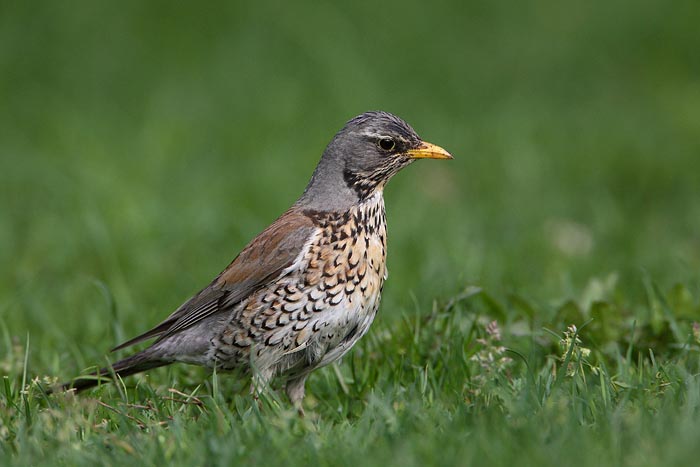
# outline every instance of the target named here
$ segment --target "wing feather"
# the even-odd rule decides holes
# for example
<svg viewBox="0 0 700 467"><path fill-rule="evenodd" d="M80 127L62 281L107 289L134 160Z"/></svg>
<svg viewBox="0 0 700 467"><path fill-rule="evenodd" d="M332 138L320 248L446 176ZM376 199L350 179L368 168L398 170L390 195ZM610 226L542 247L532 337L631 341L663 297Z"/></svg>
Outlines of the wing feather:
<svg viewBox="0 0 700 467"><path fill-rule="evenodd" d="M114 348L113 352L153 337L158 337L158 341L190 327L213 315L229 310L237 304L246 299L254 291L278 278L286 268L292 265L314 234L316 228L310 218L294 209L290 209L250 242L223 272L208 286L182 305L162 322L150 330Z"/></svg>

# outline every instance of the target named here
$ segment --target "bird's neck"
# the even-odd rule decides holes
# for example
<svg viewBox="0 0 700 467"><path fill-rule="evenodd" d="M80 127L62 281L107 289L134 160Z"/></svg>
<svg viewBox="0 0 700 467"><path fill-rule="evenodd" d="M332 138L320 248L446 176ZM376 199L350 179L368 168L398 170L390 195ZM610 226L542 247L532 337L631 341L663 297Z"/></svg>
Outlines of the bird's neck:
<svg viewBox="0 0 700 467"><path fill-rule="evenodd" d="M336 158L328 157L324 155L313 174L302 196L297 200L296 204L299 208L320 211L344 212L375 195L382 196L383 186L374 186L369 190L359 190L355 179L349 177L341 162Z"/></svg>
<svg viewBox="0 0 700 467"><path fill-rule="evenodd" d="M384 242L386 227L386 219L383 195L383 191L378 191L370 197L352 206L348 210L336 211L305 209L301 212L313 221L316 226L323 228L331 228L337 230L346 226L351 225L348 236L355 237L359 234L376 235L380 236Z"/></svg>

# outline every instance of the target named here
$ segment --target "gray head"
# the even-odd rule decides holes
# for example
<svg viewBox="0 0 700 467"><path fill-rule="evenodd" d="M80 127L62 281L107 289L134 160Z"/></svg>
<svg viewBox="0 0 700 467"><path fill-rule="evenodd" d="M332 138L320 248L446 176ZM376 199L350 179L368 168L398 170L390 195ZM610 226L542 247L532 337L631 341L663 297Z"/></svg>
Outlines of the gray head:
<svg viewBox="0 0 700 467"><path fill-rule="evenodd" d="M343 210L382 190L390 178L403 168L420 158L451 159L451 155L442 148L423 141L409 125L398 117L386 112L376 111L362 114L349 121L335 136L326 148L302 197L297 201L297 205L318 210Z"/></svg>

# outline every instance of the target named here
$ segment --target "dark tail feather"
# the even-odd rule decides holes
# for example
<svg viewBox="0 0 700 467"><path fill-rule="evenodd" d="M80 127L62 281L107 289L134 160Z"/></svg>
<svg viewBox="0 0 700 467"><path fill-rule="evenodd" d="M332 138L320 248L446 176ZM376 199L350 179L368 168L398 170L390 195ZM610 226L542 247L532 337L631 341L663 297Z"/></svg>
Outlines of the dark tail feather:
<svg viewBox="0 0 700 467"><path fill-rule="evenodd" d="M113 380L114 375L123 378L141 372L169 364L171 362L162 360L157 358L153 358L152 352L147 349L136 354L125 358L115 363L110 367L103 368L96 372L86 376L81 376L60 385L60 390L65 391L73 389L79 392L105 382Z"/></svg>

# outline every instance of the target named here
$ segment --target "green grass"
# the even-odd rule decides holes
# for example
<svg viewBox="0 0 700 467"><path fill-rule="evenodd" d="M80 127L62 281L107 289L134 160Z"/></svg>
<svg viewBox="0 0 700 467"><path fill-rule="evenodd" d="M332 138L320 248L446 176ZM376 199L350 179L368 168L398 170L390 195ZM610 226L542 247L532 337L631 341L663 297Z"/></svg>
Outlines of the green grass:
<svg viewBox="0 0 700 467"><path fill-rule="evenodd" d="M206 7L192 3L160 2L5 4L0 5L0 395L0 465L229 465L243 463L354 465L693 465L700 454L700 329L700 112L700 11L694 1L485 2L432 1L429 7L399 2L293 3L215 2ZM248 394L248 382L184 365L161 369L80 395L45 396L40 387L104 364L110 347L152 326L223 269L244 244L290 205L302 190L326 142L348 118L369 109L385 109L406 118L424 138L451 150L455 161L417 163L393 179L386 191L389 228L389 275L379 316L369 333L339 365L316 371L307 384L306 419L297 417L277 384L256 404Z"/></svg>

